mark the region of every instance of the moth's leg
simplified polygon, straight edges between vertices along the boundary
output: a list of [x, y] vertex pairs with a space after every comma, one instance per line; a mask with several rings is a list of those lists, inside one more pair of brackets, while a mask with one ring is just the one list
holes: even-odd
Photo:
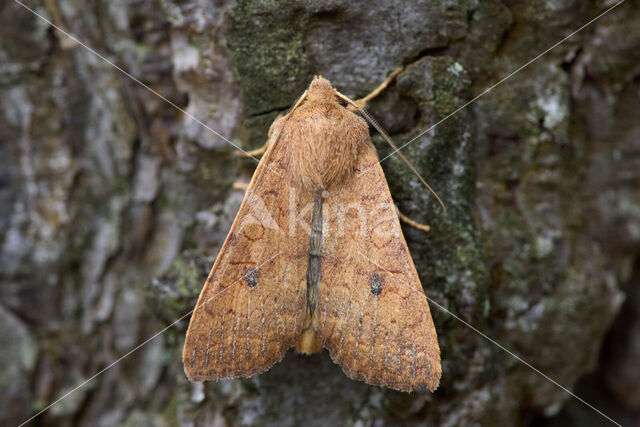
[[252, 157], [259, 156], [263, 155], [266, 151], [268, 147], [269, 141], [268, 141], [261, 147], [253, 150], [247, 151], [243, 151], [237, 150], [235, 151], [235, 155], [239, 157]]
[[362, 98], [358, 99], [354, 101], [360, 108], [364, 108], [368, 102], [379, 95], [393, 80], [403, 69], [402, 67], [398, 67], [376, 88], [370, 93], [366, 96]]
[[236, 181], [236, 182], [233, 183], [232, 188], [235, 190], [241, 190], [245, 191], [248, 190], [249, 186], [249, 183]]
[[403, 222], [410, 226], [423, 231], [425, 232], [429, 232], [430, 230], [430, 226], [428, 225], [419, 223], [411, 219], [405, 215], [396, 207], [396, 210], [398, 214], [399, 219]]

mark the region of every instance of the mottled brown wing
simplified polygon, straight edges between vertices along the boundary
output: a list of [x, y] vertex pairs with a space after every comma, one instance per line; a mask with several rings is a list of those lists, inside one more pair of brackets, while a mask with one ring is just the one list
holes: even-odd
[[323, 246], [321, 279], [318, 291], [318, 303], [314, 317], [314, 327], [333, 358], [351, 378], [404, 391], [425, 387], [434, 390], [438, 386], [441, 373], [440, 356], [436, 333], [427, 301], [401, 230], [397, 214], [382, 170], [373, 146], [365, 146], [361, 151], [358, 170], [351, 179], [329, 192], [326, 202], [326, 228]]
[[207, 279], [191, 319], [184, 346], [183, 359], [186, 375], [193, 381], [250, 376], [265, 370], [281, 359], [286, 351], [294, 344], [301, 331], [306, 311], [306, 276], [309, 235], [301, 226], [302, 222], [310, 223], [310, 214], [292, 217], [310, 202], [309, 196], [290, 186], [290, 179], [283, 158], [286, 142], [281, 140], [276, 146], [272, 145], [265, 154], [256, 171], [235, 220]]

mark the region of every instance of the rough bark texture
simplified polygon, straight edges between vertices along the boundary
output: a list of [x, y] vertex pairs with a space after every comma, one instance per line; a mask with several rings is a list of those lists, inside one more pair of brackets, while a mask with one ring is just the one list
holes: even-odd
[[[640, 411], [640, 310], [640, 190], [640, 0], [629, 0], [408, 146], [404, 151], [448, 205], [447, 216], [396, 156], [382, 162], [396, 202], [404, 213], [433, 227], [429, 234], [406, 228], [405, 235], [428, 296], [625, 425], [636, 425]], [[233, 157], [233, 147], [11, 0], [0, 5], [0, 425], [18, 424], [190, 311], [243, 196], [230, 183], [250, 176], [254, 162]], [[613, 4], [603, 0], [297, 1], [45, 0], [26, 3], [230, 140], [247, 148], [263, 143], [269, 123], [298, 97], [315, 73], [324, 75], [347, 96], [363, 96], [400, 64], [407, 68], [369, 108], [399, 143], [413, 138]], [[186, 379], [180, 361], [186, 317], [41, 415], [32, 425], [419, 425], [603, 425], [607, 421], [449, 315], [432, 304], [443, 360], [442, 386], [436, 392], [400, 393], [349, 380], [325, 352], [308, 358], [290, 353], [269, 372], [246, 380], [191, 385]], [[379, 143], [381, 157], [390, 150]]]

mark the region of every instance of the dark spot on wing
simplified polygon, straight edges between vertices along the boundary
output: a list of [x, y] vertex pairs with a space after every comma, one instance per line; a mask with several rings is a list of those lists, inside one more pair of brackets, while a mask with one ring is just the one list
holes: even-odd
[[370, 290], [372, 295], [377, 296], [382, 292], [382, 287], [383, 283], [381, 278], [378, 274], [374, 272], [371, 279], [371, 286]]
[[246, 276], [246, 280], [247, 284], [250, 288], [257, 286], [258, 282], [258, 272], [257, 268], [251, 268]]

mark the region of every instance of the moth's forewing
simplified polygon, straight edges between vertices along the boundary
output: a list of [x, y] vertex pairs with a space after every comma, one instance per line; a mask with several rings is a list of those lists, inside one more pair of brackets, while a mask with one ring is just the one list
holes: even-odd
[[308, 203], [307, 195], [291, 187], [291, 178], [283, 160], [288, 143], [281, 139], [277, 145], [271, 144], [257, 168], [235, 220], [204, 286], [189, 325], [185, 341], [183, 359], [186, 375], [193, 381], [250, 376], [267, 369], [282, 358], [284, 354], [296, 341], [302, 329], [306, 305], [306, 254], [309, 241], [308, 233], [301, 226], [291, 227], [294, 212], [290, 212], [290, 192], [295, 191], [296, 205]]
[[322, 277], [318, 291], [318, 304], [314, 317], [315, 327], [334, 361], [340, 364], [346, 374], [355, 379], [408, 392], [418, 387], [437, 388], [441, 374], [440, 355], [436, 332], [425, 295], [406, 244], [385, 178], [372, 145], [362, 146], [356, 173], [340, 187], [329, 193], [326, 203], [343, 210], [342, 219], [338, 214], [327, 218], [327, 236], [323, 249]]

